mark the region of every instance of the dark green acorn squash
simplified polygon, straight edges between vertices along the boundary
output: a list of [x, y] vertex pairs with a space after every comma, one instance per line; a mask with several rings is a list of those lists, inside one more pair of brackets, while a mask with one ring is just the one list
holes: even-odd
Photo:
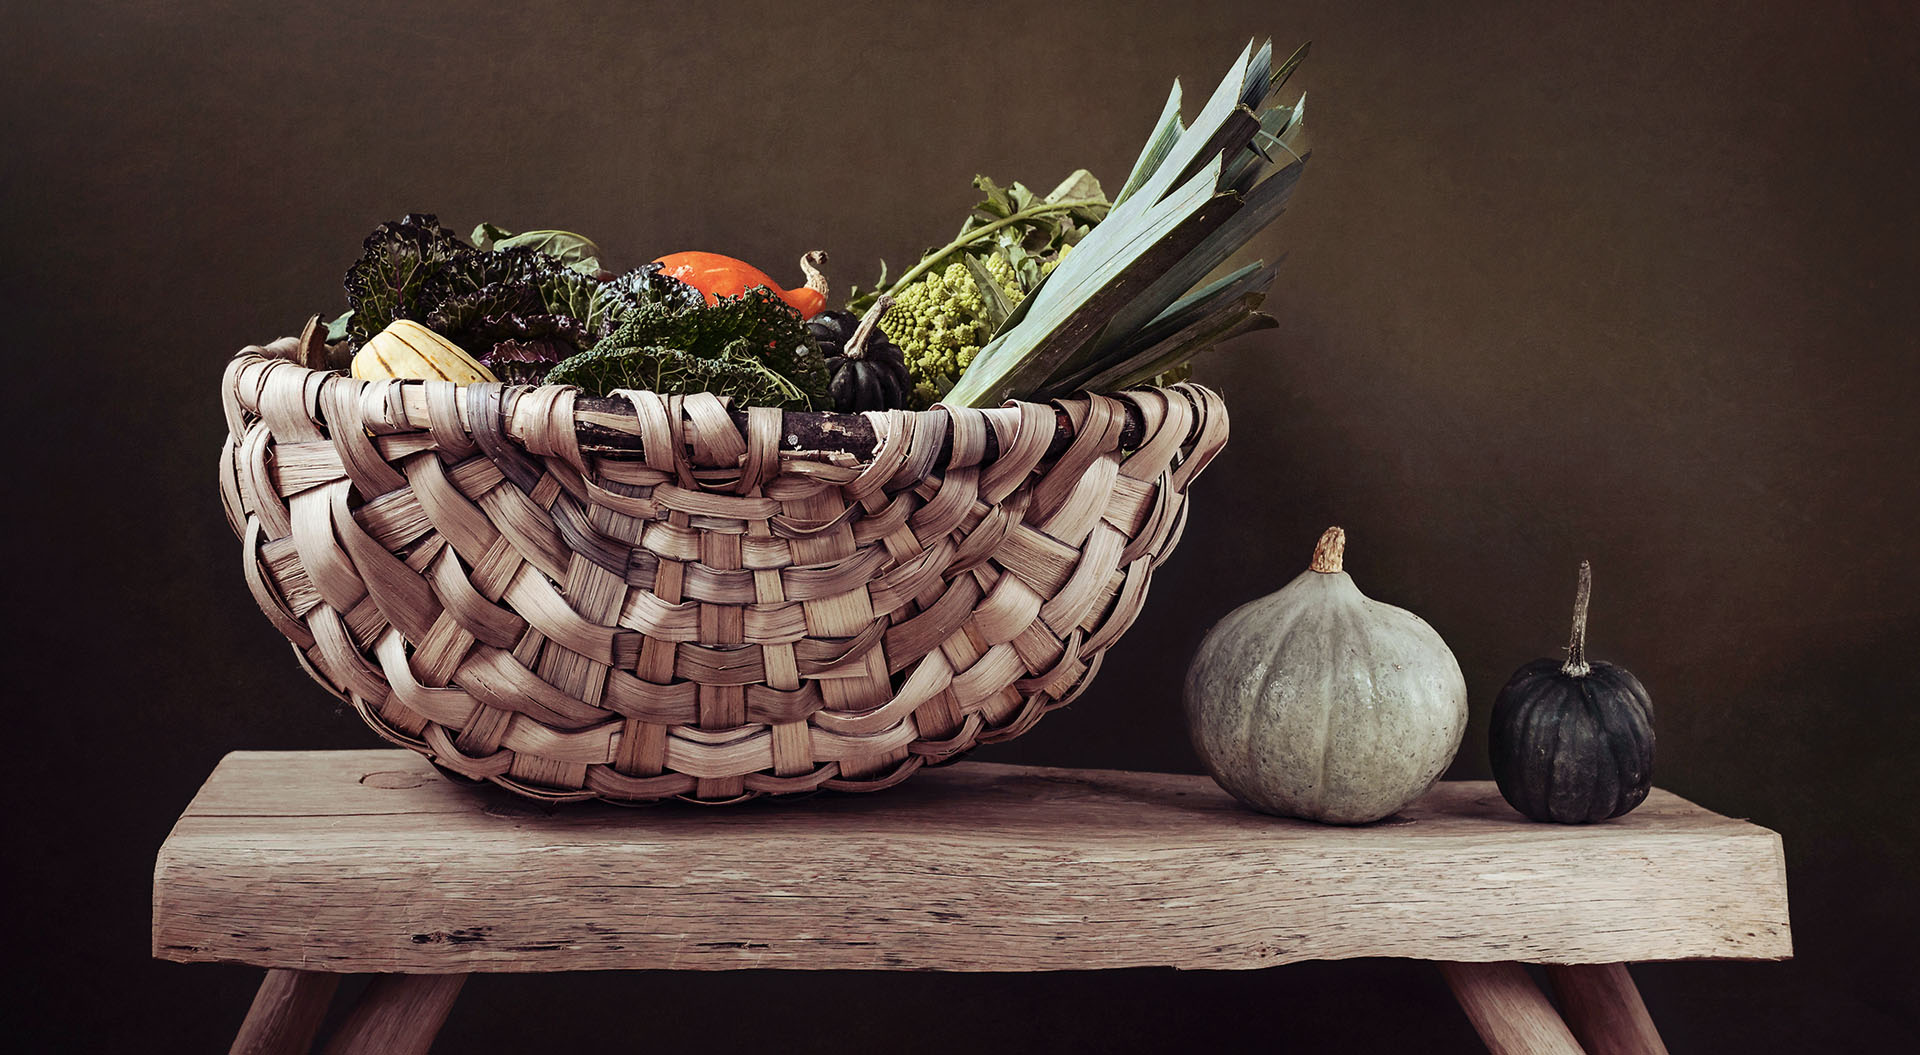
[[1518, 811], [1534, 820], [1576, 824], [1600, 821], [1625, 814], [1639, 805], [1651, 790], [1654, 741], [1652, 702], [1646, 689], [1630, 671], [1607, 662], [1588, 662], [1585, 653], [1586, 618], [1591, 588], [1590, 566], [1582, 561], [1572, 635], [1567, 660], [1537, 659], [1522, 666], [1502, 689], [1495, 704], [1490, 735], [1490, 762], [1502, 796]]
[[843, 311], [826, 311], [806, 322], [809, 330], [823, 352], [831, 379], [829, 390], [833, 409], [842, 412], [877, 411], [902, 408], [912, 387], [903, 351], [877, 326], [892, 300], [884, 296], [862, 319]]

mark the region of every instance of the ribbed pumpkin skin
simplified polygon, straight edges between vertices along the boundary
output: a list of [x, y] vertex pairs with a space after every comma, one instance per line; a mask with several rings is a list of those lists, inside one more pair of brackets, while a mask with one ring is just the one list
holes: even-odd
[[861, 320], [849, 312], [828, 311], [808, 320], [807, 326], [824, 354], [831, 379], [830, 390], [834, 409], [843, 412], [859, 412], [895, 409], [905, 407], [912, 384], [903, 351], [875, 326], [865, 340], [861, 355], [849, 357], [844, 353], [860, 330]]
[[1210, 630], [1189, 669], [1184, 695], [1189, 728], [1197, 751], [1215, 780], [1242, 802], [1265, 812], [1331, 823], [1358, 824], [1388, 816], [1425, 792], [1450, 764], [1467, 720], [1467, 696], [1461, 668], [1437, 632], [1410, 612], [1366, 598], [1346, 573], [1307, 571], [1278, 592], [1237, 608]]
[[1532, 819], [1572, 824], [1597, 822], [1625, 814], [1640, 804], [1651, 789], [1654, 740], [1652, 704], [1647, 690], [1631, 672], [1612, 664], [1596, 661], [1585, 676], [1566, 674], [1559, 659], [1538, 659], [1520, 668], [1497, 697], [1490, 734], [1490, 761], [1500, 792], [1515, 809]]
[[890, 362], [873, 359], [852, 359], [836, 356], [827, 361], [831, 373], [830, 392], [836, 410], [842, 412], [881, 411], [900, 408], [906, 406], [907, 377], [904, 361]]

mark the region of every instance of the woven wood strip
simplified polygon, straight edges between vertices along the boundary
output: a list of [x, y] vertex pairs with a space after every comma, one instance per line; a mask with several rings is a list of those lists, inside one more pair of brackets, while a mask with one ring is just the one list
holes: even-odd
[[[622, 391], [631, 419], [587, 418], [572, 388], [355, 380], [286, 362], [297, 341], [242, 350], [222, 376], [222, 406], [230, 434], [219, 461], [221, 503], [242, 546], [247, 588], [314, 680], [352, 704], [379, 736], [427, 755], [450, 771], [547, 801], [644, 801], [673, 796], [714, 803], [819, 790], [878, 790], [978, 745], [1012, 738], [1085, 689], [1105, 653], [1140, 613], [1152, 572], [1180, 537], [1188, 485], [1227, 440], [1227, 413], [1218, 395], [1193, 383], [1041, 404], [870, 413], [871, 454], [783, 449], [790, 432], [781, 411], [752, 407], [739, 423], [720, 398]], [[577, 431], [590, 427], [637, 437], [638, 450], [583, 449]]]

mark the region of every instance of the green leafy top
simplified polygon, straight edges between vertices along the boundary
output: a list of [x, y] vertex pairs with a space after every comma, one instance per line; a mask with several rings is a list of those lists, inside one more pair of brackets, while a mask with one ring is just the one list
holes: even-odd
[[[1304, 47], [1276, 67], [1270, 40], [1257, 48], [1250, 42], [1189, 125], [1183, 123], [1178, 82], [1120, 194], [1100, 223], [1009, 316], [944, 399], [957, 405], [988, 406], [1010, 396], [1036, 398], [1162, 372], [1208, 343], [1267, 323], [1257, 310], [1265, 289], [1262, 269], [1191, 292], [1282, 211], [1305, 165], [1301, 136], [1304, 102], [1274, 106], [1275, 96], [1306, 52]], [[1138, 336], [1149, 329], [1167, 336], [1149, 343]]]
[[1110, 206], [1098, 180], [1083, 168], [1070, 175], [1044, 197], [1038, 196], [1018, 181], [1004, 188], [985, 175], [976, 176], [973, 185], [985, 195], [969, 214], [956, 238], [947, 245], [929, 250], [919, 263], [888, 284], [884, 267], [878, 289], [863, 293], [856, 289], [847, 308], [856, 314], [863, 313], [883, 291], [897, 295], [928, 272], [956, 257], [981, 261], [994, 254], [1009, 262], [1022, 290], [1030, 292], [1040, 284], [1048, 264], [1056, 262], [1067, 248], [1076, 244], [1107, 215]]
[[[975, 176], [974, 185], [986, 195], [962, 227], [960, 238], [965, 238], [992, 227], [989, 249], [1010, 263], [1022, 289], [1029, 292], [1041, 282], [1043, 267], [1086, 236], [1107, 214], [1110, 207], [1099, 182], [1085, 169], [1077, 170], [1045, 197], [1037, 196], [1018, 181], [1003, 189], [987, 176]], [[979, 242], [969, 242], [968, 257], [982, 256], [974, 248]]]
[[528, 248], [559, 260], [562, 264], [585, 275], [596, 277], [609, 277], [600, 262], [601, 251], [593, 241], [582, 235], [560, 230], [535, 230], [515, 235], [491, 223], [481, 223], [475, 227], [470, 239], [477, 249], [488, 251]]

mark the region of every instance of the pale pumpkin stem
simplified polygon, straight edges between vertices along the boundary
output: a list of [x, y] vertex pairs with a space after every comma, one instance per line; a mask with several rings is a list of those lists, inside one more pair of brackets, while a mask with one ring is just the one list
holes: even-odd
[[827, 253], [821, 249], [807, 252], [800, 260], [800, 266], [805, 278], [804, 287], [820, 293], [825, 297], [829, 292], [828, 281], [822, 269], [827, 260]]
[[1567, 660], [1561, 669], [1564, 674], [1575, 677], [1586, 677], [1591, 671], [1591, 666], [1585, 657], [1587, 619], [1591, 593], [1591, 576], [1590, 563], [1584, 559], [1579, 566], [1578, 584]]
[[875, 302], [860, 322], [854, 333], [841, 351], [841, 355], [850, 360], [858, 360], [864, 357], [866, 344], [882, 318], [894, 303], [892, 296], [882, 294]]
[[1316, 544], [1309, 570], [1321, 573], [1330, 574], [1342, 572], [1345, 540], [1345, 534], [1342, 528], [1335, 526], [1327, 529]]

